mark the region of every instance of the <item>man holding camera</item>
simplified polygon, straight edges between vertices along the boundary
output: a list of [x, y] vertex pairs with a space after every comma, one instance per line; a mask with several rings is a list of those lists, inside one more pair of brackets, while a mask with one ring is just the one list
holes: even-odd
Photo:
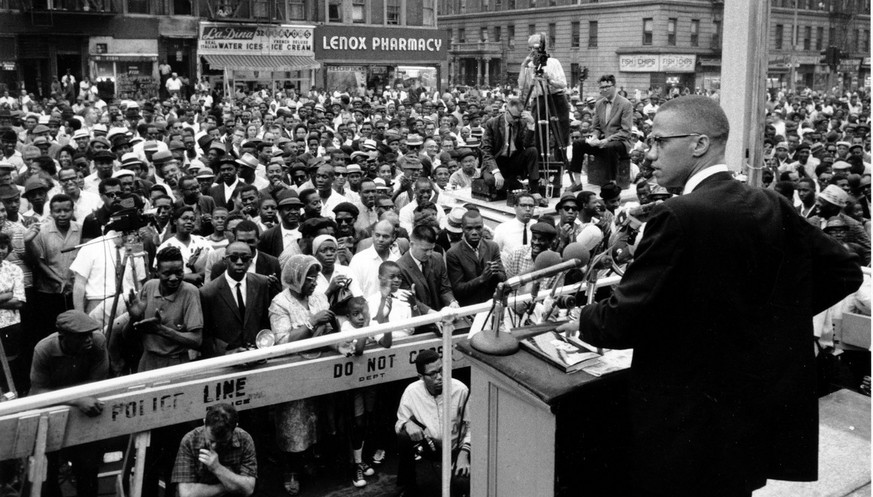
[[528, 38], [530, 53], [521, 64], [518, 84], [522, 94], [533, 99], [532, 111], [538, 124], [536, 144], [540, 154], [544, 154], [549, 138], [548, 124], [544, 122], [548, 112], [549, 118], [557, 118], [557, 128], [554, 134], [555, 160], [564, 161], [570, 126], [570, 106], [566, 95], [567, 81], [561, 63], [546, 53], [546, 33], [535, 33]]

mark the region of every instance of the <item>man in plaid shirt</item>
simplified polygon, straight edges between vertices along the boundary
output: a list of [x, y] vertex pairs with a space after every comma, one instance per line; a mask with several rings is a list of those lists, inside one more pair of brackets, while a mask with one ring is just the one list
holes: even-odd
[[234, 407], [224, 402], [208, 407], [204, 426], [195, 429], [186, 434], [179, 446], [171, 481], [178, 484], [178, 495], [181, 497], [205, 495], [237, 495], [250, 496], [254, 491], [257, 473], [257, 464], [254, 444], [250, 434], [237, 427], [238, 416]]
[[[552, 248], [555, 242], [558, 232], [552, 223], [545, 221], [539, 221], [531, 226], [531, 244], [519, 247], [508, 253], [507, 257], [503, 261], [507, 279], [534, 271], [536, 258], [541, 253]], [[555, 279], [555, 276], [541, 280], [541, 288], [551, 287]], [[519, 294], [530, 292], [530, 284], [517, 290]]]

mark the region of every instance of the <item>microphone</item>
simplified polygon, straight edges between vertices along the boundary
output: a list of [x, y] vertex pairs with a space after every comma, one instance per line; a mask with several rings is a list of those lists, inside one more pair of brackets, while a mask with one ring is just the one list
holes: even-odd
[[579, 260], [579, 267], [587, 265], [590, 259], [590, 251], [585, 248], [581, 243], [574, 242], [567, 245], [564, 249], [562, 256], [562, 260], [565, 262], [574, 259]]
[[609, 244], [612, 245], [617, 241], [620, 234], [632, 230], [638, 230], [642, 224], [646, 223], [650, 218], [655, 209], [664, 202], [661, 199], [653, 202], [628, 209], [620, 211], [616, 216], [616, 229], [610, 237]]
[[[568, 268], [562, 275], [566, 280], [568, 274], [572, 271], [574, 271], [587, 265], [590, 259], [590, 251], [585, 248], [581, 243], [574, 242], [567, 245], [564, 249], [562, 255], [563, 262], [576, 261], [577, 266]], [[560, 275], [554, 282], [549, 296], [544, 301], [543, 321], [547, 320], [551, 314], [555, 304], [555, 296], [557, 289], [560, 285], [561, 279]]]
[[[539, 271], [561, 263], [561, 258], [555, 251], [547, 250], [540, 253], [537, 257], [534, 264], [534, 271]], [[532, 282], [531, 292], [532, 300], [528, 304], [526, 314], [530, 314], [532, 313], [536, 303], [535, 299], [539, 292], [541, 280], [538, 279]]]

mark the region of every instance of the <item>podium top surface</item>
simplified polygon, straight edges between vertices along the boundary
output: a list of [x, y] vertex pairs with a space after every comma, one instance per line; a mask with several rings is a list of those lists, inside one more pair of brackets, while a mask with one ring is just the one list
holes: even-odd
[[521, 386], [554, 409], [565, 397], [578, 391], [611, 386], [625, 378], [628, 370], [612, 373], [598, 378], [583, 371], [566, 373], [522, 348], [514, 354], [506, 356], [499, 356], [482, 353], [472, 348], [469, 339], [462, 339], [456, 346], [459, 351], [470, 358], [474, 366], [479, 362], [500, 373], [505, 379]]

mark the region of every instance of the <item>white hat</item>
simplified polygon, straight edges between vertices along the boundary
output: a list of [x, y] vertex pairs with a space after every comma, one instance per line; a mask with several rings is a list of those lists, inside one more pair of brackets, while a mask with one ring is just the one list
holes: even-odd
[[841, 209], [846, 207], [848, 199], [848, 194], [837, 185], [829, 185], [818, 194], [818, 197], [827, 202], [841, 208]]

